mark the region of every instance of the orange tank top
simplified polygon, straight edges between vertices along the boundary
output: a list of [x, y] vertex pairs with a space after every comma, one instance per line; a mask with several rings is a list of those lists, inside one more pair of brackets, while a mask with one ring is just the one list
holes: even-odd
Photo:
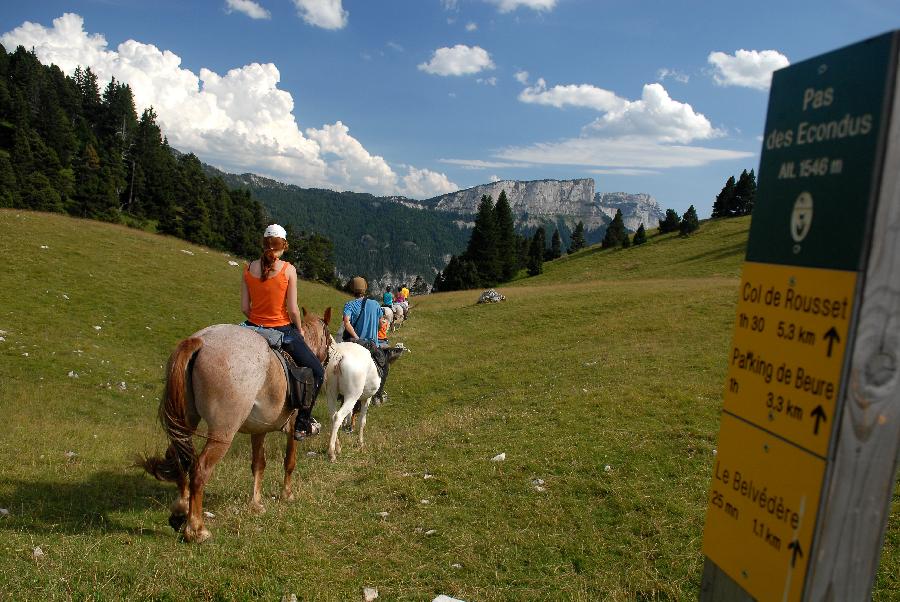
[[286, 273], [289, 262], [283, 262], [282, 270], [263, 281], [252, 274], [248, 265], [244, 273], [244, 280], [247, 286], [250, 299], [250, 322], [260, 326], [271, 327], [289, 325], [290, 321], [286, 306], [286, 298], [288, 286], [288, 279]]

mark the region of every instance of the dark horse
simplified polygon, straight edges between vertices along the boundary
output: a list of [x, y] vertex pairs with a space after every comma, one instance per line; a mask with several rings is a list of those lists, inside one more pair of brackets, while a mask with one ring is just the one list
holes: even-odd
[[[200, 543], [211, 537], [210, 531], [204, 526], [203, 493], [215, 465], [228, 450], [235, 435], [240, 432], [251, 435], [253, 486], [251, 509], [263, 513], [260, 491], [265, 465], [264, 440], [267, 432], [287, 431], [287, 447], [284, 463], [285, 474], [281, 499], [292, 500], [291, 478], [296, 462], [296, 443], [292, 436], [294, 413], [285, 403], [288, 384], [281, 364], [269, 348], [265, 339], [249, 329], [236, 325], [220, 324], [205, 328], [178, 343], [168, 361], [165, 391], [159, 408], [160, 418], [170, 442], [164, 458], [144, 458], [141, 463], [145, 470], [158, 479], [177, 483], [179, 495], [171, 507], [170, 525], [177, 530], [184, 524], [184, 540]], [[332, 337], [328, 330], [332, 309], [326, 309], [322, 319], [303, 308], [303, 335], [312, 352], [324, 363]], [[201, 419], [207, 424], [206, 442], [198, 457], [193, 442], [193, 436]]]

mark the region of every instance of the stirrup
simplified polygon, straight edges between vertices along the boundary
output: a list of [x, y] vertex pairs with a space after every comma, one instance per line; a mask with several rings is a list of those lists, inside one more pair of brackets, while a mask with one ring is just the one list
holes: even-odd
[[296, 420], [295, 429], [293, 434], [293, 438], [298, 441], [319, 434], [321, 430], [321, 424], [314, 418], [310, 417], [308, 421], [302, 419], [298, 417]]

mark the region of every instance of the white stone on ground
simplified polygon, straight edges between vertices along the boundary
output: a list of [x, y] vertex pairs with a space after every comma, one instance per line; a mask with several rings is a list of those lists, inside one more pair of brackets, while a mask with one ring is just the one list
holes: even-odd
[[430, 501], [427, 499], [424, 499], [420, 500], [420, 502], [422, 505], [426, 505], [430, 504]]
[[281, 597], [281, 602], [298, 602], [298, 598], [297, 598], [296, 594], [286, 594]]
[[229, 265], [234, 266], [238, 266], [239, 264], [238, 262], [231, 260], [229, 260], [228, 263]]
[[102, 327], [98, 325], [94, 325], [96, 326], [93, 326], [94, 330], [99, 331], [103, 328]]
[[127, 389], [127, 386], [125, 382], [123, 381], [118, 383], [118, 388], [123, 391]]
[[505, 452], [503, 452], [491, 458], [492, 463], [493, 462], [501, 462], [506, 460], [506, 456]]
[[533, 484], [537, 486], [542, 485], [544, 485], [545, 481], [543, 479], [539, 478], [536, 478], [532, 480], [532, 484]]
[[453, 563], [451, 566], [451, 568], [458, 569], [462, 568], [462, 565], [458, 563]]
[[425, 473], [423, 477], [423, 480], [424, 478], [426, 480], [434, 478], [432, 477], [434, 476], [428, 473]]
[[464, 601], [442, 594], [432, 600], [432, 602], [464, 602]]
[[305, 454], [309, 457], [317, 456], [318, 454], [318, 452], [314, 451], [309, 451]]
[[69, 371], [68, 373], [68, 377], [71, 378], [79, 378], [79, 375], [74, 371]]
[[536, 485], [534, 489], [538, 492], [542, 492], [546, 491], [546, 488], [540, 485]]
[[371, 602], [375, 600], [379, 596], [377, 588], [365, 587], [363, 590], [363, 598], [364, 602]]
[[429, 529], [431, 530], [425, 531], [425, 535], [427, 536], [431, 536], [436, 534], [438, 532], [434, 529]]
[[43, 557], [44, 553], [40, 546], [38, 546], [33, 549], [33, 558], [35, 559], [39, 559]]
[[495, 303], [505, 301], [506, 297], [494, 289], [488, 289], [481, 294], [477, 303], [479, 304], [488, 303]]
[[207, 518], [211, 518], [209, 519], [215, 518], [215, 514], [211, 512], [207, 511], [204, 511], [204, 516]]
[[613, 468], [609, 465], [607, 465], [604, 467], [604, 471], [606, 472], [610, 472], [612, 469]]
[[0, 516], [4, 516], [4, 517], [9, 515], [9, 510], [5, 508], [0, 508]]
[[64, 456], [68, 459], [71, 460], [77, 457], [77, 453], [73, 451], [69, 451], [65, 452]]
[[381, 511], [377, 513], [378, 516], [382, 518], [386, 518], [389, 516], [389, 512], [385, 511]]

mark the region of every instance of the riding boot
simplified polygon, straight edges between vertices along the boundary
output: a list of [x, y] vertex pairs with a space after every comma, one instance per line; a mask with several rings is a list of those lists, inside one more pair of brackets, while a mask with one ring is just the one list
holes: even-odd
[[304, 396], [304, 403], [299, 407], [295, 423], [294, 432], [293, 436], [295, 440], [301, 440], [308, 437], [316, 435], [321, 431], [321, 424], [311, 415], [314, 404], [322, 383], [314, 382], [312, 393]]

